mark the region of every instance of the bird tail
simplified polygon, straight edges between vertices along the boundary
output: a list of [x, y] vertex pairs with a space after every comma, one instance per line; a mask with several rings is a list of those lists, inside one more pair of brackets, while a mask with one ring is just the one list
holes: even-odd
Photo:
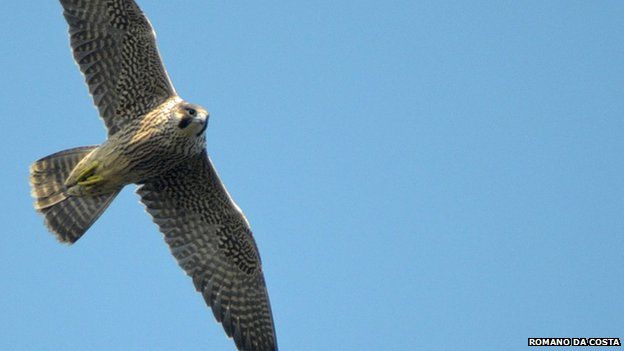
[[71, 244], [78, 240], [100, 216], [119, 192], [121, 188], [109, 193], [97, 195], [73, 196], [68, 194], [64, 183], [75, 166], [97, 146], [85, 146], [62, 151], [43, 158], [33, 163], [30, 168], [30, 176], [31, 194], [35, 200], [34, 208], [44, 215], [46, 227], [56, 235], [59, 241]]

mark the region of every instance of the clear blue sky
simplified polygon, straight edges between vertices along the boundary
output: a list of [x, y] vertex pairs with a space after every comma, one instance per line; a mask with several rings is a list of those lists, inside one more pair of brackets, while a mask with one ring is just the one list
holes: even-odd
[[[624, 2], [538, 1], [485, 2], [349, 1], [144, 1], [139, 2], [157, 30], [160, 50], [178, 92], [189, 101], [206, 106], [211, 112], [207, 147], [229, 191], [247, 215], [261, 251], [281, 350], [525, 350], [530, 336], [624, 336], [624, 166]], [[176, 262], [129, 185], [107, 212], [74, 247], [59, 245], [33, 210], [28, 185], [28, 165], [36, 159], [62, 149], [103, 142], [106, 134], [69, 51], [66, 27], [57, 1], [8, 1], [0, 14], [1, 116], [2, 244], [0, 248], [0, 350], [235, 350]]]

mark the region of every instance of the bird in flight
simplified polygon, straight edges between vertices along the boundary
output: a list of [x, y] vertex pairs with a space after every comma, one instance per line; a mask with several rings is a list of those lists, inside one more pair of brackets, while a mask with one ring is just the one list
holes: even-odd
[[190, 277], [228, 336], [233, 338], [238, 349], [245, 351], [277, 351], [276, 335], [259, 253], [246, 218], [224, 187], [207, 154], [205, 132], [209, 117], [207, 110], [198, 105], [189, 103], [178, 96], [160, 59], [151, 24], [133, 0], [60, 0], [69, 29], [70, 43], [74, 58], [83, 74], [98, 111], [108, 130], [108, 139], [101, 145], [80, 147], [58, 152], [34, 162], [30, 169], [30, 181], [35, 209], [44, 216], [46, 226], [61, 242], [71, 244], [77, 241], [99, 217], [125, 185], [135, 183], [142, 202], [158, 226], [178, 263]]

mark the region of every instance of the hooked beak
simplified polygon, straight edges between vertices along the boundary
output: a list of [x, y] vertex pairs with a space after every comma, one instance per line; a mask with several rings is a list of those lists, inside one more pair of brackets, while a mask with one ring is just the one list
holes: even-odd
[[209, 114], [207, 111], [203, 110], [197, 118], [196, 116], [196, 121], [197, 119], [198, 123], [202, 123], [202, 127], [201, 130], [195, 135], [200, 136], [207, 128], [208, 124]]
[[202, 128], [201, 129], [197, 134], [197, 136], [199, 136], [207, 129], [208, 123], [208, 119], [204, 119]]

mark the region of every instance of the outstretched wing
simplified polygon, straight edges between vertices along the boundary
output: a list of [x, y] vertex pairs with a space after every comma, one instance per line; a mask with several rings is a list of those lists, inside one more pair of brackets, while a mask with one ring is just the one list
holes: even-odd
[[204, 150], [203, 153], [164, 176], [144, 182], [137, 191], [154, 221], [159, 227], [179, 264], [193, 280], [195, 286], [212, 310], [217, 320], [221, 322], [228, 336], [233, 337], [238, 348], [245, 351], [277, 351], [276, 338], [270, 305], [262, 270], [260, 257], [247, 221], [225, 189]]
[[169, 97], [176, 94], [160, 58], [155, 41], [155, 34], [148, 20], [133, 0], [60, 0], [64, 10], [64, 15], [69, 25], [70, 42], [74, 57], [84, 76], [95, 104], [111, 135], [117, 131], [128, 121], [143, 115], [159, 105]]

